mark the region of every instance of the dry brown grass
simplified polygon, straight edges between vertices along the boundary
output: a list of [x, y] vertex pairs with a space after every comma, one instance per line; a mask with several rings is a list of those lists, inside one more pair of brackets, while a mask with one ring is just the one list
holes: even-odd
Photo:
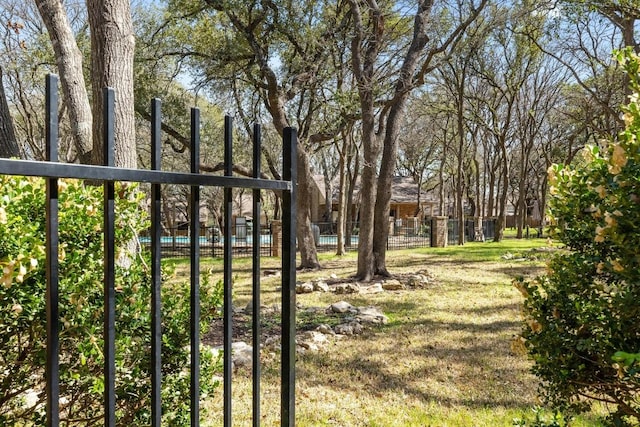
[[[541, 241], [512, 242], [501, 243], [469, 244], [463, 248], [430, 249], [390, 252], [387, 257], [390, 271], [397, 274], [427, 271], [433, 280], [426, 288], [369, 295], [343, 295], [317, 293], [298, 295], [298, 303], [304, 306], [325, 306], [343, 299], [356, 306], [373, 305], [380, 308], [391, 318], [388, 324], [367, 329], [364, 334], [333, 340], [326, 350], [298, 356], [296, 384], [296, 418], [298, 426], [512, 426], [514, 418], [532, 418], [531, 409], [537, 405], [537, 380], [529, 373], [530, 361], [511, 344], [521, 328], [521, 296], [511, 283], [514, 276], [541, 273], [544, 263], [538, 260], [502, 259], [501, 254], [522, 252], [545, 243]], [[264, 354], [262, 381], [262, 426], [279, 426], [279, 360], [276, 354]], [[244, 368], [235, 373], [233, 387], [233, 426], [251, 426], [251, 374]], [[325, 269], [318, 272], [298, 272], [299, 281], [332, 274], [345, 278], [355, 272], [355, 254], [344, 257], [326, 256], [321, 260]], [[236, 275], [234, 299], [238, 306], [244, 306], [250, 299], [250, 263], [240, 260], [234, 269]], [[203, 425], [221, 426], [222, 399], [219, 393], [202, 403], [209, 413]], [[279, 302], [278, 279], [264, 279], [262, 301], [267, 304]], [[581, 418], [570, 425], [601, 425], [590, 418]], [[263, 260], [263, 266], [274, 267], [276, 260]]]

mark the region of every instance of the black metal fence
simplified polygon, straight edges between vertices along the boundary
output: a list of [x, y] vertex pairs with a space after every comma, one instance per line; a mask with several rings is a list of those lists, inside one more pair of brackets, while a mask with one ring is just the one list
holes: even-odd
[[[423, 223], [416, 220], [408, 218], [409, 219], [400, 219], [389, 222], [389, 233], [387, 241], [387, 249], [399, 249], [423, 247], [430, 247], [430, 242], [431, 224], [429, 220]], [[337, 224], [334, 222], [318, 222], [312, 224], [317, 251], [321, 252], [336, 251], [338, 245]], [[343, 236], [345, 249], [346, 251], [357, 250], [358, 242], [359, 222], [351, 222], [347, 224], [347, 233]]]
[[[73, 178], [102, 182], [104, 186], [104, 350], [104, 426], [116, 426], [115, 377], [115, 307], [114, 200], [114, 181], [150, 183], [152, 195], [151, 210], [152, 227], [148, 237], [152, 255], [152, 287], [151, 402], [152, 426], [159, 426], [161, 422], [161, 333], [162, 315], [160, 306], [161, 276], [160, 268], [163, 246], [160, 218], [161, 198], [160, 185], [165, 184], [178, 184], [190, 186], [191, 224], [199, 224], [200, 186], [224, 187], [225, 218], [232, 218], [232, 188], [246, 188], [254, 190], [253, 209], [255, 222], [252, 232], [253, 241], [260, 241], [260, 190], [281, 190], [283, 198], [282, 235], [282, 287], [281, 426], [295, 426], [295, 277], [296, 129], [285, 128], [283, 139], [283, 181], [260, 179], [260, 126], [254, 126], [253, 155], [253, 178], [232, 177], [232, 122], [230, 117], [225, 118], [224, 154], [225, 168], [224, 176], [202, 175], [199, 171], [199, 109], [191, 109], [191, 172], [187, 173], [161, 171], [161, 116], [159, 99], [152, 102], [151, 144], [152, 148], [151, 170], [122, 169], [114, 167], [114, 93], [112, 89], [104, 90], [104, 166], [94, 166], [58, 163], [57, 147], [58, 137], [58, 109], [57, 76], [49, 75], [46, 81], [46, 162], [0, 159], [0, 175], [40, 176], [47, 179], [47, 199], [46, 203], [47, 233], [46, 241], [47, 273], [46, 295], [47, 303], [46, 379], [47, 409], [47, 426], [58, 426], [60, 422], [59, 332], [60, 328], [58, 258], [59, 241], [58, 228], [58, 178]], [[198, 225], [189, 229], [189, 244], [191, 263], [190, 327], [191, 345], [190, 396], [191, 426], [199, 426], [200, 333], [199, 290], [200, 283], [201, 231]], [[221, 246], [224, 259], [224, 356], [224, 426], [232, 426], [232, 371], [231, 342], [233, 329], [231, 296], [233, 243], [231, 239], [224, 239]], [[253, 265], [253, 412], [253, 426], [260, 425], [260, 247], [252, 246]], [[231, 236], [232, 224], [228, 219], [224, 224], [223, 235]]]
[[[248, 257], [253, 256], [253, 248], [257, 246], [260, 256], [272, 256], [274, 242], [270, 225], [240, 224], [235, 223], [232, 227], [230, 239], [231, 239], [232, 253], [234, 257]], [[191, 250], [191, 229], [188, 223], [186, 227], [164, 228], [161, 238], [161, 251], [163, 257], [189, 257]], [[199, 232], [199, 242], [201, 257], [223, 257], [225, 239], [222, 228], [215, 226], [202, 226]], [[141, 245], [149, 247], [151, 243], [150, 233], [138, 237]], [[258, 240], [254, 237], [254, 227], [259, 227]]]
[[[448, 220], [447, 228], [448, 234], [448, 244], [457, 244], [459, 236], [459, 222], [456, 218]], [[482, 218], [483, 237], [486, 240], [495, 238], [496, 218]], [[475, 237], [475, 226], [478, 219], [472, 218], [467, 218], [465, 222], [464, 234], [465, 242], [470, 241], [474, 241]]]

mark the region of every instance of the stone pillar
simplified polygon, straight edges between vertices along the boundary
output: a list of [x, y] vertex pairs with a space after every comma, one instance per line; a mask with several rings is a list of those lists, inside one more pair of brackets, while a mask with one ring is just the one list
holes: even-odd
[[431, 247], [447, 247], [448, 231], [448, 217], [444, 216], [437, 216], [432, 218], [431, 231]]
[[279, 220], [272, 220], [271, 223], [271, 242], [272, 256], [277, 257], [281, 257], [282, 243], [282, 222]]

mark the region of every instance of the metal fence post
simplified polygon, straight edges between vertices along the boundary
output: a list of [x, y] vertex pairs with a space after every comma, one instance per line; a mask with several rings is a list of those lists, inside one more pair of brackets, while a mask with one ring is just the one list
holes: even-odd
[[[190, 202], [191, 206], [190, 219], [190, 242], [191, 250], [190, 283], [190, 314], [191, 367], [190, 388], [191, 427], [199, 427], [200, 401], [200, 186], [191, 186]], [[196, 108], [191, 108], [191, 173], [199, 174], [200, 140], [200, 111]]]
[[[151, 189], [151, 253], [152, 259], [151, 312], [151, 372], [152, 394], [151, 398], [152, 412], [151, 425], [157, 427], [161, 425], [161, 383], [162, 379], [161, 368], [161, 286], [162, 277], [161, 268], [161, 237], [162, 233], [161, 220], [161, 184], [152, 184]], [[152, 120], [151, 125], [151, 170], [161, 170], [161, 103], [160, 99], [153, 99], [151, 105]]]
[[295, 290], [296, 278], [296, 227], [297, 185], [297, 131], [292, 128], [285, 128], [283, 134], [283, 179], [291, 182], [291, 190], [283, 192], [282, 263], [282, 343], [281, 366], [281, 426], [295, 427], [295, 366], [296, 346], [295, 341], [296, 323], [296, 294]]
[[[115, 247], [115, 194], [113, 181], [104, 181], [104, 285], [104, 327], [103, 331], [104, 343], [104, 364], [105, 388], [104, 392], [105, 406], [104, 422], [105, 427], [115, 427], [116, 423], [115, 416]], [[106, 87], [103, 92], [104, 100], [103, 121], [104, 165], [112, 168], [115, 164], [114, 141], [114, 107], [115, 97], [114, 90]]]
[[[224, 266], [223, 327], [224, 331], [223, 356], [223, 374], [224, 378], [223, 382], [224, 394], [224, 427], [232, 427], [232, 316], [233, 312], [232, 301], [232, 216], [233, 209], [232, 202], [232, 189], [225, 186], [224, 195]], [[224, 145], [224, 176], [232, 176], [232, 118], [229, 116], [225, 116]]]
[[[58, 259], [59, 241], [58, 192], [58, 178], [48, 178], [46, 186], [46, 307], [47, 318], [46, 381], [47, 405], [47, 426], [54, 427], [59, 426], [59, 263]], [[58, 162], [58, 94], [57, 90], [58, 76], [49, 73], [46, 79], [46, 161], [53, 162]]]
[[[252, 344], [253, 349], [252, 366], [253, 386], [252, 390], [253, 396], [253, 426], [258, 427], [260, 424], [260, 395], [261, 375], [260, 352], [260, 314], [261, 300], [260, 296], [261, 288], [260, 276], [261, 236], [261, 227], [260, 214], [261, 210], [260, 195], [260, 189], [253, 189], [253, 232], [252, 237], [253, 259], [252, 270], [253, 274], [252, 285], [252, 333], [253, 337]], [[259, 178], [261, 171], [261, 127], [256, 123], [253, 128], [253, 178]]]

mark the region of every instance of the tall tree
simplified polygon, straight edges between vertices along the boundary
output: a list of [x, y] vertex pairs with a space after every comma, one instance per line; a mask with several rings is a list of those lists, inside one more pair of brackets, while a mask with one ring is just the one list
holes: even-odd
[[[361, 221], [358, 250], [358, 270], [356, 275], [362, 280], [369, 280], [376, 274], [389, 276], [386, 266], [386, 248], [389, 231], [388, 218], [391, 195], [391, 184], [396, 165], [399, 129], [403, 119], [406, 102], [411, 91], [424, 82], [425, 75], [432, 71], [437, 61], [450, 54], [468, 27], [479, 15], [487, 3], [486, 0], [471, 4], [468, 11], [454, 11], [442, 10], [443, 14], [451, 13], [450, 18], [455, 14], [463, 17], [445, 31], [445, 27], [434, 29], [436, 19], [432, 16], [434, 0], [420, 0], [413, 16], [412, 32], [405, 45], [393, 44], [393, 50], [397, 53], [400, 49], [402, 58], [394, 73], [396, 77], [390, 92], [381, 91], [388, 83], [389, 75], [379, 74], [380, 61], [389, 57], [383, 54], [385, 39], [395, 26], [391, 3], [372, 0], [349, 0], [353, 17], [354, 34], [351, 47], [352, 51], [353, 72], [357, 79], [362, 115], [363, 152], [364, 158], [360, 217]], [[377, 98], [380, 91], [389, 96], [384, 102]], [[375, 170], [380, 163], [380, 171]]]
[[103, 87], [110, 87], [115, 90], [116, 98], [114, 131], [115, 135], [115, 162], [118, 167], [136, 168], [137, 162], [135, 136], [134, 95], [133, 84], [133, 65], [135, 41], [129, 0], [86, 0], [91, 31], [91, 55], [93, 114], [93, 161], [97, 164], [103, 164], [102, 114], [103, 110]]
[[64, 7], [62, 0], [36, 0], [35, 2], [48, 32], [54, 51], [70, 123], [76, 152], [81, 163], [90, 163], [92, 146], [92, 115], [83, 72], [83, 56], [78, 46]]
[[11, 117], [5, 93], [3, 81], [3, 70], [0, 65], [0, 158], [20, 157], [20, 150], [17, 142], [13, 125], [13, 121]]
[[476, 106], [477, 111], [483, 111], [483, 123], [490, 135], [499, 161], [498, 169], [497, 198], [497, 220], [494, 241], [502, 241], [506, 224], [507, 204], [511, 191], [512, 178], [511, 174], [512, 150], [515, 144], [516, 107], [519, 96], [526, 82], [539, 66], [541, 54], [537, 46], [520, 28], [529, 25], [529, 18], [534, 14], [533, 7], [510, 9], [504, 7], [496, 9], [497, 15], [501, 17], [496, 23], [496, 27], [491, 36], [483, 45], [483, 49], [477, 60], [476, 71], [479, 84], [486, 87], [476, 91], [476, 97], [483, 93], [484, 99], [476, 99], [483, 106]]
[[249, 2], [234, 0], [207, 0], [203, 2], [191, 1], [170, 2], [172, 9], [179, 11], [178, 15], [171, 16], [170, 21], [182, 26], [184, 33], [198, 27], [197, 33], [191, 33], [170, 54], [189, 59], [201, 86], [218, 93], [224, 90], [240, 91], [245, 99], [262, 106], [258, 114], [269, 116], [272, 127], [281, 135], [284, 128], [289, 126], [298, 127], [298, 185], [297, 236], [302, 268], [318, 268], [319, 264], [311, 227], [311, 155], [323, 144], [332, 141], [348, 123], [333, 112], [330, 96], [324, 89], [332, 75], [327, 67], [331, 35], [341, 26], [339, 5], [329, 2], [303, 1], [297, 2], [254, 0]]

